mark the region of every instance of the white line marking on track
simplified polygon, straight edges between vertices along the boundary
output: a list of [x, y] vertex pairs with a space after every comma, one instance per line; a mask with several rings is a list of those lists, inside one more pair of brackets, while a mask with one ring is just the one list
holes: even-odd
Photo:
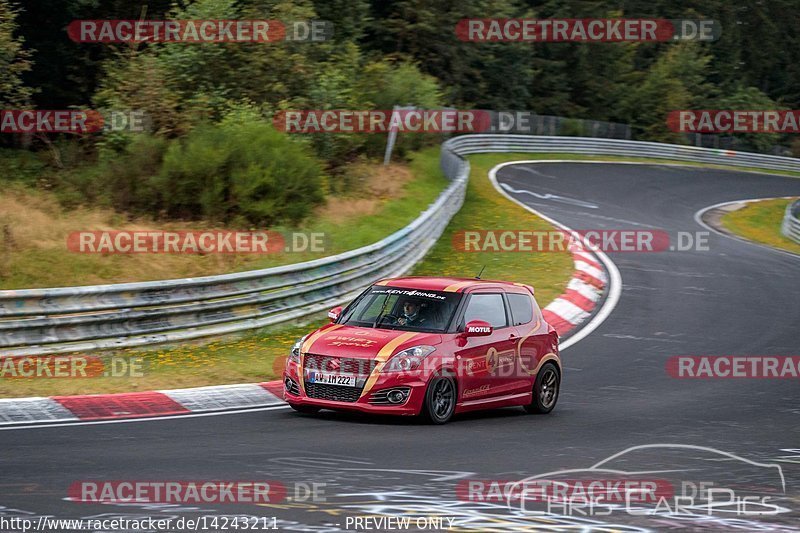
[[517, 194], [527, 194], [543, 200], [551, 200], [577, 206], [593, 209], [598, 209], [597, 205], [588, 202], [552, 194], [548, 193], [542, 194], [523, 189], [515, 189], [507, 184], [501, 184], [500, 186], [510, 192]]
[[552, 179], [560, 179], [556, 176], [555, 176], [541, 172], [537, 170], [532, 168], [521, 167], [516, 170], [518, 170], [523, 171], [529, 173], [547, 178]]
[[[603, 323], [615, 308], [620, 298], [622, 283], [620, 272], [611, 259], [604, 252], [597, 250], [596, 254], [605, 266], [609, 274], [608, 295], [598, 313], [583, 327], [560, 346], [560, 350], [564, 350], [581, 341]], [[496, 190], [513, 202], [554, 225], [568, 232], [572, 230], [566, 226], [550, 218], [513, 197], [498, 184], [496, 174], [502, 168], [512, 165], [548, 163], [571, 163], [575, 161], [563, 160], [524, 160], [500, 163], [489, 171], [489, 178]], [[616, 163], [608, 161], [582, 161], [586, 163]]]
[[155, 421], [203, 417], [250, 413], [290, 408], [288, 404], [257, 408], [245, 409], [226, 411], [159, 416], [140, 418], [105, 420], [75, 422], [71, 423], [40, 424], [15, 426], [0, 427], [0, 431], [40, 429], [48, 428], [93, 425]]

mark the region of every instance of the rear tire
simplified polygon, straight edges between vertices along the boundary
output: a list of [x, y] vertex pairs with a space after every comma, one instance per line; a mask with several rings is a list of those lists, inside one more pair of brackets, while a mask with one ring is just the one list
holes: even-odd
[[289, 404], [292, 409], [300, 413], [310, 415], [318, 414], [321, 409], [317, 407], [301, 405]]
[[426, 391], [425, 399], [422, 411], [424, 419], [433, 424], [439, 425], [447, 423], [452, 417], [455, 411], [457, 391], [455, 382], [450, 376], [442, 376], [440, 377], [434, 377], [430, 382]]
[[528, 413], [539, 414], [546, 414], [551, 412], [557, 403], [560, 387], [560, 374], [554, 364], [547, 362], [540, 368], [533, 386], [533, 395], [531, 403], [523, 407]]

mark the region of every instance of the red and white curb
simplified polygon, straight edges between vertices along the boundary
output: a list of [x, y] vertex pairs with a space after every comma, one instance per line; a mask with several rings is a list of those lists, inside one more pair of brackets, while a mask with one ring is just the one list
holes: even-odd
[[561, 336], [573, 329], [589, 317], [602, 297], [603, 292], [608, 282], [608, 278], [603, 268], [598, 260], [581, 246], [576, 244], [571, 249], [575, 270], [565, 292], [545, 307], [542, 311], [543, 316], [547, 322], [551, 324]]
[[284, 404], [282, 396], [282, 383], [277, 381], [254, 384], [239, 384], [170, 390], [110, 394], [0, 399], [0, 427], [49, 423], [93, 421], [145, 418], [252, 409]]

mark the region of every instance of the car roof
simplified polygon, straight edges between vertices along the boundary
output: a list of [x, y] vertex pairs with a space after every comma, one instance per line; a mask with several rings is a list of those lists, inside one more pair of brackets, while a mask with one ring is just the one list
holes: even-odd
[[517, 292], [521, 289], [530, 291], [533, 294], [533, 287], [519, 283], [494, 280], [483, 280], [472, 278], [440, 277], [412, 276], [407, 277], [391, 278], [383, 279], [374, 285], [423, 290], [428, 290], [450, 292], [469, 292], [473, 290], [486, 288], [491, 289], [511, 290], [511, 292]]

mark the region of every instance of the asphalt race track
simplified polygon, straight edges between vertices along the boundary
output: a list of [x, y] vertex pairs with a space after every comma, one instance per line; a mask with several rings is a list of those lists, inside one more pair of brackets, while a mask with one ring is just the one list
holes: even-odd
[[[517, 408], [458, 417], [446, 426], [424, 426], [412, 420], [373, 418], [325, 412], [315, 417], [296, 414], [285, 408], [219, 416], [0, 431], [0, 512], [2, 517], [182, 516], [239, 515], [275, 517], [278, 529], [288, 531], [367, 530], [352, 521], [354, 517], [379, 516], [442, 517], [442, 528], [431, 522], [429, 530], [446, 530], [450, 517], [454, 530], [503, 531], [638, 531], [642, 530], [749, 531], [800, 531], [800, 382], [796, 379], [674, 379], [664, 370], [668, 357], [678, 355], [800, 355], [800, 259], [711, 232], [708, 251], [608, 254], [621, 272], [621, 298], [610, 316], [591, 334], [564, 352], [565, 373], [559, 405], [550, 416], [530, 416]], [[574, 229], [662, 229], [673, 233], [707, 231], [693, 219], [697, 211], [719, 202], [800, 194], [800, 179], [751, 173], [654, 165], [539, 163], [507, 166], [497, 172], [497, 182], [530, 207]], [[515, 480], [565, 469], [585, 470], [621, 452], [589, 477], [606, 480], [635, 472], [639, 477], [670, 480], [676, 491], [705, 482], [753, 497], [760, 504], [745, 508], [715, 497], [713, 507], [701, 498], [681, 509], [672, 506], [634, 514], [622, 504], [602, 511], [561, 507], [546, 512], [500, 501], [480, 502], [456, 492], [468, 480]], [[68, 499], [68, 486], [82, 480], [264, 480], [280, 480], [293, 496], [295, 482], [324, 484], [325, 502], [299, 499], [276, 504], [161, 505], [76, 503]], [[394, 530], [386, 523], [371, 522], [372, 530]], [[560, 479], [575, 479], [580, 473], [568, 473]]]

